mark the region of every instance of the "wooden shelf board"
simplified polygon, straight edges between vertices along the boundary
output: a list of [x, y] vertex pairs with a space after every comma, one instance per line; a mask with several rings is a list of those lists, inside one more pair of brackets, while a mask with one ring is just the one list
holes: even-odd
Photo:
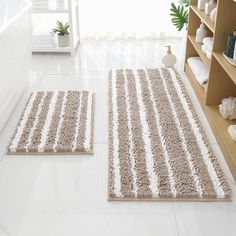
[[228, 133], [228, 127], [231, 125], [236, 125], [236, 121], [232, 121], [223, 119], [224, 118], [220, 115], [218, 106], [204, 106], [203, 109], [205, 109], [207, 117], [212, 129], [221, 148], [225, 158], [232, 173], [236, 181], [236, 144], [231, 138]]
[[197, 52], [200, 57], [204, 63], [208, 68], [209, 70], [210, 66], [210, 61], [207, 57], [203, 52], [201, 46], [202, 48], [202, 44], [197, 43], [195, 40], [195, 36], [189, 35], [188, 34], [188, 38], [191, 43]]
[[200, 86], [200, 85], [195, 78], [195, 77], [190, 68], [188, 64], [186, 62], [185, 67], [185, 72], [198, 98], [201, 104], [203, 105], [205, 104], [206, 96], [206, 92], [204, 88]]
[[190, 6], [191, 8], [198, 16], [202, 21], [209, 29], [212, 33], [214, 33], [214, 29], [215, 25], [214, 24], [210, 19], [210, 17], [206, 15], [204, 11], [200, 11], [197, 7], [198, 6], [192, 5]]
[[218, 62], [229, 76], [236, 86], [236, 68], [231, 65], [230, 64], [224, 57], [223, 54], [223, 52], [214, 52], [213, 55], [216, 59]]
[[228, 127], [231, 125], [236, 125], [236, 121], [232, 121], [223, 119], [219, 112], [218, 106], [214, 105], [215, 106], [206, 106], [205, 101], [206, 94], [204, 90], [198, 83], [194, 77], [194, 76], [190, 68], [186, 62], [185, 68], [185, 72], [187, 76], [204, 111], [206, 115], [210, 125], [219, 143], [223, 153], [231, 171], [234, 176], [234, 177], [236, 181], [236, 144], [230, 137], [228, 133]]

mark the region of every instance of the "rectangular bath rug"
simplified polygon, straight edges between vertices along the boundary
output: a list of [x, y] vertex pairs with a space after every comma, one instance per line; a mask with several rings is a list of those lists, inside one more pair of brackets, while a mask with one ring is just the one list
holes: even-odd
[[36, 91], [32, 92], [15, 133], [8, 148], [8, 154], [93, 154], [93, 134], [94, 112], [94, 93], [87, 91], [58, 91]]
[[112, 70], [109, 74], [109, 157], [108, 196], [109, 200], [172, 200], [195, 201], [225, 201], [230, 200], [231, 191], [225, 179], [224, 175], [210, 146], [182, 81], [179, 75], [175, 69], [148, 69], [130, 70]]

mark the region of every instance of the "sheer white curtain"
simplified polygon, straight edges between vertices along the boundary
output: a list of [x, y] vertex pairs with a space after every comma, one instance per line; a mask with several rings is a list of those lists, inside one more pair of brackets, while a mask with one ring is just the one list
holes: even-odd
[[96, 39], [105, 38], [111, 39], [116, 38], [153, 38], [165, 36], [174, 36], [178, 35], [174, 26], [172, 25], [169, 11], [171, 2], [178, 2], [178, 0], [79, 0], [80, 12], [80, 24], [81, 38], [92, 38]]

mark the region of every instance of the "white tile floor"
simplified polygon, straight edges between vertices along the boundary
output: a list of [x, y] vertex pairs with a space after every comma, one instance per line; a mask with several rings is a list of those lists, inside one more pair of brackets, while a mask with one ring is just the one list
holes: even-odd
[[162, 202], [110, 202], [106, 201], [107, 191], [107, 105], [107, 71], [111, 68], [141, 68], [146, 67], [153, 68], [161, 66], [161, 56], [166, 52], [163, 46], [170, 43], [179, 61], [178, 67], [180, 67], [183, 53], [182, 46], [182, 40], [170, 39], [169, 40], [147, 41], [83, 41], [77, 51], [76, 58], [65, 54], [56, 55], [52, 54], [33, 54], [31, 70], [31, 89], [93, 89], [96, 94], [95, 151], [94, 156], [8, 156], [4, 154], [7, 143], [15, 128], [25, 102], [26, 95], [19, 103], [5, 129], [0, 136], [0, 236], [76, 236], [80, 235], [87, 236], [111, 236], [115, 235], [130, 236], [158, 236], [196, 236], [236, 236], [236, 188], [216, 141], [210, 130], [205, 118], [187, 81], [186, 82], [193, 100], [213, 147], [226, 174], [233, 191], [233, 202], [228, 203]]

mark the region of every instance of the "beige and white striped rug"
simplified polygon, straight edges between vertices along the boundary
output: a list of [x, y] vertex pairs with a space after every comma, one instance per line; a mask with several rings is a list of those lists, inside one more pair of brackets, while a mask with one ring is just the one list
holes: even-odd
[[17, 128], [14, 136], [8, 148], [8, 154], [85, 154], [89, 154], [93, 153], [93, 133], [94, 111], [94, 93], [87, 91], [36, 91], [32, 92]]
[[109, 200], [174, 200], [207, 201], [230, 200], [231, 192], [223, 173], [209, 144], [184, 86], [178, 73], [173, 69], [148, 69], [130, 70], [114, 70], [110, 72], [109, 77], [109, 173], [108, 196]]

